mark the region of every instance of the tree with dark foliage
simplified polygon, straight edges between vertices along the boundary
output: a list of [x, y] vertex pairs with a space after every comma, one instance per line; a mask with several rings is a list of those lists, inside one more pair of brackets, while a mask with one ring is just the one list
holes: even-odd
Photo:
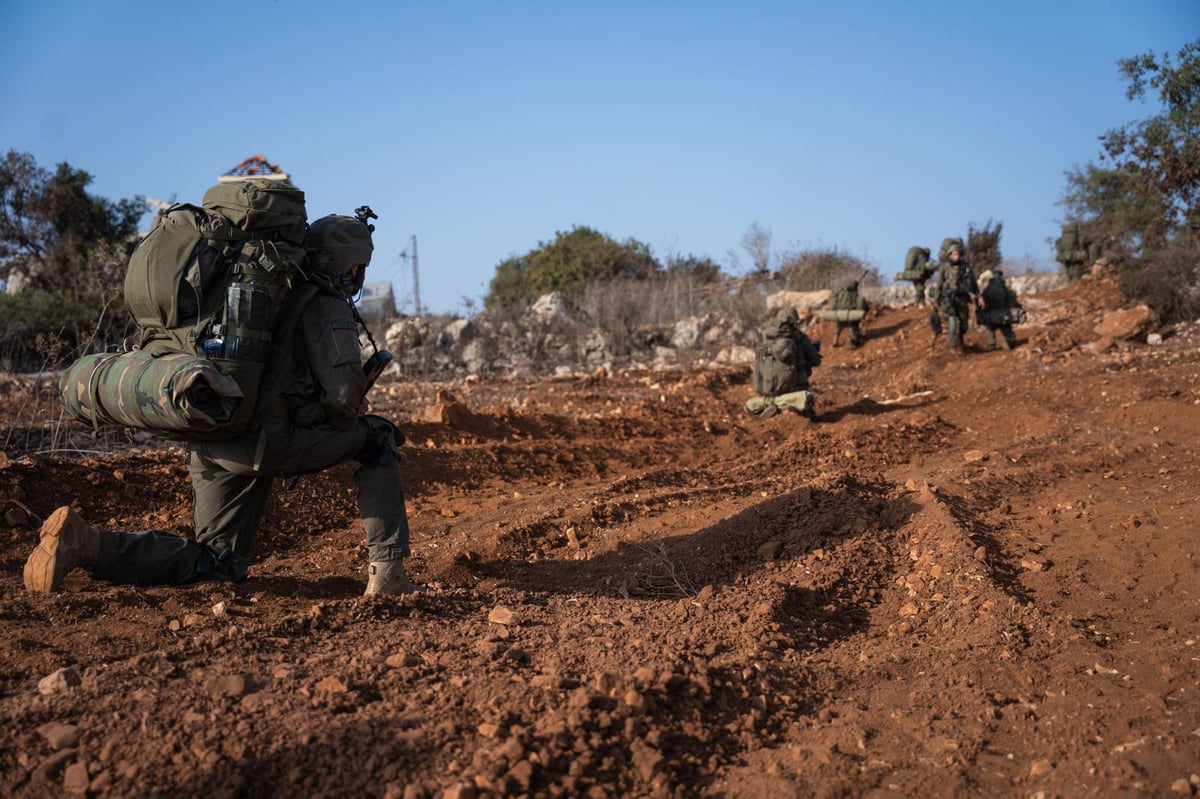
[[39, 167], [31, 154], [9, 150], [0, 162], [0, 277], [8, 291], [0, 294], [0, 368], [34, 368], [46, 365], [46, 336], [50, 337], [65, 357], [74, 357], [97, 342], [114, 343], [124, 336], [130, 324], [120, 300], [125, 267], [145, 206], [139, 197], [113, 202], [87, 193], [92, 176], [63, 162], [51, 173]]

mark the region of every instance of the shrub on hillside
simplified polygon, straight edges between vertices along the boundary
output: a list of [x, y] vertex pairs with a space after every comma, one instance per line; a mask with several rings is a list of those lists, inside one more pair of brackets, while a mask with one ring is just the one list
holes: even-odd
[[784, 255], [778, 274], [784, 289], [795, 291], [815, 291], [825, 289], [835, 289], [845, 279], [858, 279], [865, 285], [879, 284], [881, 280], [877, 269], [859, 257], [835, 248], [806, 250]]
[[1175, 323], [1200, 319], [1200, 249], [1184, 243], [1177, 243], [1147, 254], [1140, 263], [1121, 270], [1119, 274], [1120, 285], [1128, 296], [1141, 300], [1154, 309], [1164, 323]]

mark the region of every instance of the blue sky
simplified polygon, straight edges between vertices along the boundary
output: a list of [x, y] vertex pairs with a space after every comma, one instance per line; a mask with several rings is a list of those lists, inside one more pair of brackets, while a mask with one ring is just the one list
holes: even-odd
[[393, 280], [403, 310], [411, 310], [411, 271], [399, 255], [417, 235], [422, 301], [432, 311], [462, 310], [462, 298], [482, 299], [497, 263], [581, 224], [648, 244], [657, 256], [704, 254], [727, 266], [752, 222], [771, 231], [774, 251], [836, 246], [871, 261], [890, 277], [912, 244], [936, 248], [944, 236], [965, 235], [968, 222], [1001, 221], [1004, 257], [1050, 269], [1066, 169], [1098, 158], [1100, 133], [1157, 112], [1157, 102], [1128, 102], [1114, 62], [1143, 52], [1172, 53], [1200, 34], [1200, 2], [1193, 0], [850, 2], [358, 2], [103, 2], [96, 0], [0, 1], [0, 148], [31, 152], [46, 169], [63, 160], [94, 175], [93, 192], [114, 199], [139, 195], [196, 202], [218, 175], [256, 152], [283, 166], [306, 193], [310, 218], [370, 204], [380, 215], [369, 281]]

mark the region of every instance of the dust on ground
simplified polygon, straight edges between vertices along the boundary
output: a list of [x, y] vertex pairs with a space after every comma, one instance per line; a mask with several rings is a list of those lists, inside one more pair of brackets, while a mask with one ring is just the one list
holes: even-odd
[[[832, 329], [818, 328], [826, 361], [815, 373], [820, 423], [789, 414], [757, 422], [740, 410], [750, 393], [749, 368], [637, 372], [539, 381], [490, 380], [379, 385], [373, 408], [402, 422], [416, 576], [432, 588], [418, 597], [363, 599], [365, 553], [347, 466], [277, 494], [261, 534], [259, 558], [247, 582], [144, 588], [97, 584], [78, 572], [59, 595], [29, 595], [21, 586], [21, 565], [37, 538], [37, 519], [68, 502], [99, 527], [189, 532], [188, 479], [179, 450], [140, 447], [119, 454], [51, 453], [0, 460], [0, 771], [12, 795], [469, 797], [506, 796], [790, 797], [1195, 795], [1200, 787], [1200, 592], [1196, 558], [1200, 456], [1200, 326], [1176, 327], [1158, 347], [1095, 332], [1105, 313], [1127, 305], [1109, 282], [1093, 281], [1029, 300], [1016, 351], [983, 351], [981, 331], [971, 331], [965, 357], [931, 344], [924, 311], [887, 308], [871, 315], [864, 348], [831, 348]], [[0, 391], [10, 436], [23, 396], [10, 385]]]

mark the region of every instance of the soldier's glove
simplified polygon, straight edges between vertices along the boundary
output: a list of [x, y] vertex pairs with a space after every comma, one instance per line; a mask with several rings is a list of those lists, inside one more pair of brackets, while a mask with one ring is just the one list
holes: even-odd
[[354, 458], [364, 465], [382, 466], [401, 459], [399, 448], [404, 442], [404, 437], [387, 419], [374, 415], [363, 415], [362, 419], [369, 426], [363, 446]]

